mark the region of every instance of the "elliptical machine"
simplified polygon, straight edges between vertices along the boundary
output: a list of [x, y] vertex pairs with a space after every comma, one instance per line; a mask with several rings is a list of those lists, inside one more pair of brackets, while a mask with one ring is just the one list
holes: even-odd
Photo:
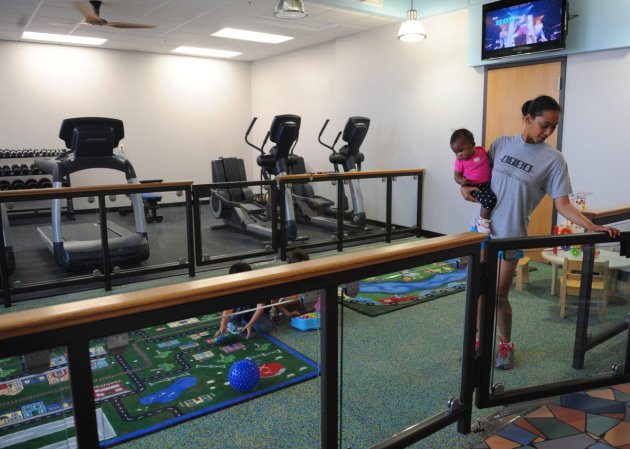
[[[332, 145], [324, 143], [321, 138], [329, 122], [328, 118], [319, 133], [318, 142], [333, 152], [328, 158], [334, 167], [334, 172], [339, 172], [339, 164], [347, 172], [360, 171], [364, 156], [359, 150], [369, 128], [370, 119], [363, 117], [349, 117], [343, 131], [338, 133]], [[315, 224], [322, 224], [336, 227], [336, 221], [315, 215], [314, 210], [329, 216], [336, 216], [337, 211], [332, 200], [315, 195], [312, 187], [306, 183], [300, 184], [295, 183], [293, 191], [298, 208], [302, 216]], [[344, 228], [366, 230], [366, 216], [360, 186], [359, 179], [351, 179], [349, 184], [352, 204], [352, 208], [350, 211], [346, 200], [342, 206], [344, 210]], [[305, 173], [304, 161], [301, 157], [294, 156], [294, 174], [301, 174]], [[341, 136], [346, 143], [337, 151], [335, 146]]]
[[[210, 201], [212, 215], [216, 218], [221, 218], [226, 225], [254, 233], [261, 236], [271, 238], [272, 230], [270, 226], [260, 224], [271, 220], [271, 211], [268, 204], [263, 204], [257, 200], [249, 187], [237, 187], [225, 189], [214, 189]], [[260, 152], [257, 161], [264, 179], [270, 179], [270, 175], [276, 176], [287, 174], [290, 153], [298, 138], [301, 117], [293, 115], [282, 115], [274, 117], [270, 130], [267, 133], [260, 148], [247, 139], [258, 117], [253, 118], [245, 134], [246, 143]], [[244, 160], [231, 157], [212, 161], [212, 183], [233, 182], [247, 182]], [[287, 240], [298, 240], [293, 203], [287, 186], [287, 193], [284, 198], [286, 214], [286, 230]], [[264, 147], [269, 139], [277, 145], [270, 149], [268, 155], [264, 151]]]

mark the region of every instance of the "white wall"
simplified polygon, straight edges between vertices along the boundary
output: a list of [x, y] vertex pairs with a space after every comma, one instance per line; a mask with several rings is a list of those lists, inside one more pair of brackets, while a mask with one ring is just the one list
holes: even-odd
[[[253, 114], [270, 118], [289, 109], [303, 118], [300, 143], [295, 151], [305, 157], [307, 166], [312, 171], [327, 171], [331, 169], [325, 149], [317, 144], [317, 135], [325, 118], [331, 118], [326, 140], [331, 141], [350, 115], [362, 115], [371, 118], [371, 126], [361, 150], [366, 156], [363, 170], [399, 168], [426, 168], [423, 227], [432, 231], [446, 233], [459, 232], [472, 214], [471, 206], [462, 200], [452, 174], [454, 158], [449, 146], [450, 133], [458, 127], [467, 127], [477, 135], [481, 134], [483, 90], [483, 71], [466, 66], [467, 11], [460, 11], [423, 20], [430, 39], [417, 44], [405, 44], [396, 39], [397, 25], [380, 28], [337, 40], [334, 46], [328, 44], [254, 63], [252, 69], [252, 106]], [[394, 221], [403, 224], [412, 224], [415, 216], [413, 184], [400, 181], [402, 187], [395, 190]], [[378, 182], [363, 182], [362, 186], [369, 218], [384, 219], [384, 187]], [[268, 99], [269, 91], [274, 93], [273, 102]]]
[[625, 49], [569, 56], [567, 65], [563, 141], [563, 152], [569, 164], [574, 192], [592, 192], [591, 196], [587, 197], [587, 206], [593, 208], [601, 208], [630, 203], [630, 140], [628, 136], [630, 124], [630, 85], [628, 81], [630, 72], [630, 49]]
[[[221, 155], [250, 156], [241, 138], [251, 115], [250, 64], [241, 62], [40, 44], [0, 42], [2, 101], [0, 120], [2, 135], [0, 148], [63, 148], [64, 144], [58, 137], [60, 124], [64, 118], [83, 116], [101, 116], [118, 118], [124, 121], [126, 136], [123, 143], [140, 179], [189, 180], [204, 184], [211, 181], [210, 161]], [[124, 182], [122, 175], [112, 177], [111, 172], [90, 171], [72, 176], [73, 185]]]

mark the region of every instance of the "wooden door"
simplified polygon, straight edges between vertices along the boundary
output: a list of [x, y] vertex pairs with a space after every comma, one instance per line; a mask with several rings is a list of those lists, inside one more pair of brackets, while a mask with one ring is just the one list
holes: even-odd
[[[488, 68], [486, 74], [486, 83], [484, 144], [487, 149], [497, 137], [504, 135], [514, 135], [522, 132], [524, 126], [521, 107], [526, 100], [532, 99], [540, 95], [549, 95], [560, 102], [561, 98], [560, 94], [562, 71], [562, 61], [551, 62], [500, 68]], [[552, 233], [553, 223], [553, 200], [547, 195], [543, 199], [530, 218], [528, 230], [528, 235], [547, 235]], [[557, 148], [557, 140], [561, 125], [557, 131], [545, 141], [551, 146]]]

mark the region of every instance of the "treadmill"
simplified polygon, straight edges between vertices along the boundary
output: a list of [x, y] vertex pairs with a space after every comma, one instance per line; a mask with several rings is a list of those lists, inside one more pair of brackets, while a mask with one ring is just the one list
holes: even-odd
[[13, 247], [11, 239], [10, 230], [9, 220], [6, 205], [5, 203], [0, 203], [0, 213], [2, 217], [2, 231], [4, 240], [5, 252], [7, 260], [8, 274], [12, 274], [15, 269], [15, 259]]
[[[42, 172], [51, 175], [53, 188], [62, 188], [62, 179], [72, 173], [89, 169], [102, 168], [120, 171], [124, 173], [128, 183], [133, 184], [138, 183], [134, 168], [128, 159], [122, 160], [114, 156], [113, 151], [124, 136], [123, 122], [117, 119], [93, 117], [65, 119], [62, 123], [59, 136], [70, 150], [54, 159], [36, 158], [34, 162]], [[40, 237], [59, 265], [68, 271], [83, 271], [102, 268], [102, 252], [100, 223], [77, 223], [61, 225], [61, 199], [53, 199], [51, 209], [51, 226], [37, 227]], [[140, 194], [131, 194], [131, 198], [135, 219], [135, 231], [130, 231], [111, 221], [107, 220], [108, 244], [112, 265], [125, 266], [134, 265], [149, 259], [149, 247], [146, 232], [144, 211]]]

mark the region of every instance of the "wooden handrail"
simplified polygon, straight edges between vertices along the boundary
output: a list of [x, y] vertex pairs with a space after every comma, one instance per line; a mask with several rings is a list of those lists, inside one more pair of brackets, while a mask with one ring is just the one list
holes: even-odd
[[17, 196], [26, 198], [31, 196], [44, 195], [57, 195], [61, 192], [65, 193], [77, 193], [96, 194], [100, 192], [119, 191], [130, 191], [142, 189], [159, 189], [164, 190], [190, 187], [194, 181], [177, 181], [175, 182], [145, 183], [131, 184], [127, 183], [121, 184], [86, 186], [77, 186], [57, 188], [32, 189], [14, 190], [6, 190], [0, 192], [0, 201], [8, 197], [12, 198]]
[[277, 179], [282, 181], [301, 180], [310, 180], [334, 176], [335, 177], [342, 177], [363, 178], [368, 177], [391, 176], [399, 175], [400, 176], [424, 173], [427, 169], [393, 169], [387, 170], [365, 171], [343, 172], [311, 173], [288, 175], [278, 176]]
[[626, 214], [630, 213], [630, 205], [626, 205], [622, 206], [617, 206], [609, 208], [586, 210], [582, 214], [591, 219], [599, 219], [613, 216], [618, 215]]
[[238, 293], [337, 273], [342, 270], [350, 270], [455, 248], [462, 246], [480, 243], [487, 237], [483, 234], [468, 232], [356, 252], [337, 255], [296, 264], [277, 266], [249, 272], [222, 276], [109, 296], [0, 315], [0, 339], [22, 336], [139, 313]]

